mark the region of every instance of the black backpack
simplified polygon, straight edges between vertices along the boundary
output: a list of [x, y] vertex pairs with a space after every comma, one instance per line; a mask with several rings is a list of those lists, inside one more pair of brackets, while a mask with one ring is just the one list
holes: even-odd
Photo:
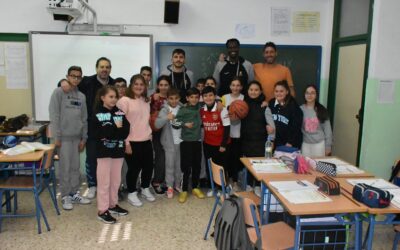
[[251, 243], [249, 238], [244, 220], [242, 205], [242, 200], [238, 197], [232, 196], [232, 197], [225, 199], [220, 210], [217, 215], [215, 220], [214, 231], [214, 241], [216, 246], [218, 250], [250, 250], [254, 249]]

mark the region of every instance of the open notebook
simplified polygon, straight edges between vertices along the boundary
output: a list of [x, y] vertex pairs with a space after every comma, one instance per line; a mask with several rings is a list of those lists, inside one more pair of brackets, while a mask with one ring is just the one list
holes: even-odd
[[2, 150], [3, 154], [12, 156], [14, 155], [18, 155], [36, 151], [37, 150], [46, 150], [50, 149], [50, 146], [43, 144], [39, 142], [21, 142], [20, 144], [12, 148], [6, 149], [7, 150]]
[[256, 173], [291, 173], [292, 171], [282, 160], [278, 159], [250, 159], [252, 166]]

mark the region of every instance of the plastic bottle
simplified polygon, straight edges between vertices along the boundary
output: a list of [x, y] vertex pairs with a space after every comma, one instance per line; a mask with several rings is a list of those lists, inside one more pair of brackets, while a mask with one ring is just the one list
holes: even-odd
[[265, 158], [272, 158], [273, 156], [273, 144], [271, 140], [271, 136], [268, 136], [267, 140], [265, 144]]

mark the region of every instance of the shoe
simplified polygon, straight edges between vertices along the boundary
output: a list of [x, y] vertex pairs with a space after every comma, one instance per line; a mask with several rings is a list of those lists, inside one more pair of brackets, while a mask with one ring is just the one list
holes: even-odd
[[234, 182], [233, 185], [232, 189], [234, 193], [235, 192], [240, 192], [242, 190], [240, 186], [237, 182]]
[[117, 205], [113, 208], [109, 208], [108, 212], [109, 211], [112, 214], [118, 215], [119, 216], [123, 216], [128, 215], [129, 211], [120, 207]]
[[116, 223], [116, 219], [111, 215], [109, 211], [105, 211], [105, 212], [99, 215], [98, 214], [98, 219], [102, 221], [107, 224], [112, 224]]
[[192, 194], [195, 196], [200, 199], [204, 199], [205, 197], [204, 193], [198, 188], [193, 188], [192, 190]]
[[259, 197], [261, 197], [261, 187], [260, 186], [256, 186], [254, 189], [254, 193]]
[[72, 199], [72, 203], [77, 204], [82, 204], [84, 205], [92, 203], [90, 202], [92, 201], [88, 199], [83, 197], [78, 193], [76, 193], [72, 196], [71, 201]]
[[173, 187], [175, 188], [173, 188], [175, 192], [180, 193], [182, 192], [182, 188], [181, 188], [179, 184], [179, 186], [177, 185], [175, 186]]
[[252, 192], [253, 190], [253, 188], [249, 185], [247, 185], [246, 188], [246, 192]]
[[73, 198], [69, 195], [62, 197], [62, 206], [64, 210], [72, 210], [73, 208], [73, 206], [71, 198]]
[[168, 187], [167, 193], [167, 197], [170, 199], [172, 199], [174, 194], [174, 189], [172, 187]]
[[180, 193], [179, 196], [178, 201], [181, 203], [185, 203], [187, 199], [188, 195], [188, 192], [186, 191], [184, 191]]
[[155, 201], [155, 198], [151, 192], [149, 188], [144, 188], [143, 190], [142, 188], [141, 194], [146, 200], [151, 202]]
[[165, 194], [165, 190], [161, 184], [156, 183], [152, 183], [152, 186], [156, 194], [160, 195]]
[[212, 189], [211, 189], [207, 191], [206, 196], [209, 198], [214, 196], [214, 193]]
[[90, 199], [94, 199], [96, 197], [96, 193], [97, 189], [96, 186], [91, 186], [93, 187], [89, 187], [87, 194], [87, 195], [86, 197]]
[[138, 207], [142, 206], [143, 204], [138, 197], [137, 192], [138, 191], [130, 193], [128, 195], [128, 202], [132, 205]]

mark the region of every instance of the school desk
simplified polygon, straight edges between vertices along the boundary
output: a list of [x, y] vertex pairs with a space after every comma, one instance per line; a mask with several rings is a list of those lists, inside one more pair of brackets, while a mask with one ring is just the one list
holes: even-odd
[[[367, 214], [363, 214], [360, 219], [364, 221], [369, 223], [369, 228], [367, 231], [364, 241], [363, 248], [370, 250], [372, 249], [373, 240], [375, 225], [396, 225], [400, 224], [400, 220], [396, 220], [396, 215], [400, 213], [400, 209], [392, 204], [386, 208], [372, 208], [365, 206], [367, 209]], [[353, 185], [347, 182], [347, 178], [335, 178], [340, 184], [344, 194], [352, 199], [352, 195]], [[377, 221], [377, 215], [383, 215], [386, 219]], [[361, 204], [356, 201], [353, 199], [355, 203]]]
[[17, 132], [0, 132], [0, 137], [1, 139], [5, 137], [6, 136], [14, 136], [21, 140], [26, 141], [31, 141], [29, 142], [35, 141], [41, 138], [41, 142], [45, 144], [47, 141], [46, 132], [47, 124], [43, 124], [42, 126], [35, 126], [35, 128], [18, 130]]

